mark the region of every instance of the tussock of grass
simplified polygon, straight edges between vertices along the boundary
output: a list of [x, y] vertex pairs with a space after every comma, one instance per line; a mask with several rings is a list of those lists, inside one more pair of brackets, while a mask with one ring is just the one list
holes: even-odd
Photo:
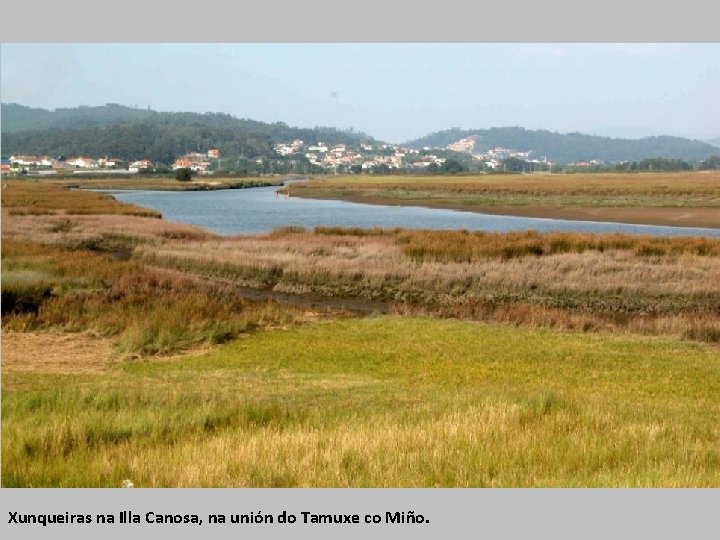
[[[147, 269], [137, 262], [120, 260], [110, 255], [9, 241], [3, 247], [3, 273], [10, 269], [10, 280], [3, 280], [2, 301], [9, 317], [2, 319], [7, 328], [31, 330], [51, 328], [74, 332], [89, 331], [115, 339], [117, 353], [125, 356], [165, 354], [203, 343], [214, 344], [221, 343], [263, 325], [286, 324], [298, 317], [299, 311], [266, 303], [255, 303], [244, 300], [230, 287], [207, 284], [161, 270]], [[16, 279], [29, 268], [33, 268], [39, 278], [31, 282]]]
[[692, 339], [715, 340], [719, 319], [720, 240], [700, 238], [657, 238], [615, 234], [601, 235], [570, 233], [497, 233], [388, 229], [323, 228], [309, 231], [293, 229], [278, 230], [266, 236], [219, 239], [190, 243], [171, 242], [137, 248], [140, 258], [150, 263], [248, 286], [290, 293], [359, 298], [392, 303], [398, 312], [435, 314], [536, 326], [591, 330], [629, 329], [652, 334], [671, 334]]
[[[355, 236], [357, 237], [376, 236], [391, 237], [397, 235], [404, 230], [400, 228], [389, 228], [374, 227], [370, 228], [350, 227], [324, 227], [320, 226], [314, 228], [314, 234], [318, 235], [337, 236]], [[296, 231], [286, 231], [291, 233]]]

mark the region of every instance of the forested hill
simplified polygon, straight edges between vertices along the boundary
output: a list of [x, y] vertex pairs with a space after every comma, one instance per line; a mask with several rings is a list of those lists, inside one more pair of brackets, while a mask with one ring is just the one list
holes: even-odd
[[[379, 142], [365, 134], [328, 127], [302, 128], [291, 127], [283, 123], [269, 123], [239, 118], [223, 113], [160, 112], [111, 104], [94, 107], [63, 108], [52, 111], [15, 104], [1, 104], [2, 156], [17, 154], [35, 154], [55, 156], [108, 156], [131, 160], [145, 158], [168, 164], [179, 156], [192, 151], [204, 151], [213, 147], [219, 148], [223, 156], [252, 159], [258, 157], [277, 158], [272, 144], [300, 139], [310, 144], [322, 141], [329, 145], [341, 144], [354, 145]], [[501, 147], [522, 152], [531, 152], [530, 158], [547, 158], [556, 162], [595, 160], [614, 162], [627, 160], [632, 161], [658, 157], [691, 161], [700, 161], [720, 153], [720, 148], [697, 140], [666, 136], [637, 139], [620, 139], [576, 133], [562, 134], [545, 130], [527, 130], [518, 126], [478, 130], [461, 130], [456, 128], [431, 134], [408, 143], [412, 147], [444, 148], [450, 144], [473, 135], [479, 136], [472, 152], [477, 153]]]
[[115, 104], [108, 104], [103, 106], [68, 108], [60, 108], [53, 111], [39, 108], [33, 108], [13, 103], [7, 104], [3, 103], [1, 111], [2, 119], [2, 133], [8, 133], [33, 130], [45, 130], [53, 128], [68, 129], [77, 129], [107, 125], [151, 118], [159, 113], [144, 109], [137, 109]]
[[110, 156], [125, 159], [147, 158], [156, 161], [168, 163], [184, 153], [216, 147], [226, 156], [265, 157], [277, 157], [272, 148], [274, 143], [301, 139], [310, 144], [321, 141], [327, 144], [356, 144], [377, 142], [371, 137], [360, 132], [344, 131], [329, 127], [297, 128], [281, 123], [268, 123], [238, 118], [222, 113], [171, 113], [137, 109], [111, 104], [99, 107], [84, 107], [51, 111], [26, 107], [15, 104], [2, 104], [2, 155], [21, 154]]
[[586, 135], [578, 133], [563, 134], [544, 130], [528, 130], [518, 127], [489, 128], [488, 129], [468, 130], [452, 129], [433, 133], [421, 138], [407, 142], [408, 146], [419, 148], [427, 147], [442, 148], [459, 140], [475, 135], [480, 136], [473, 151], [480, 152], [499, 147], [512, 149], [524, 152], [529, 151], [532, 158], [541, 158], [545, 156], [552, 161], [561, 162], [570, 162], [583, 160], [618, 161], [631, 161], [657, 157], [681, 159], [688, 161], [699, 161], [718, 154], [718, 148], [704, 142], [677, 137], [667, 136], [648, 137], [639, 139], [624, 139]]

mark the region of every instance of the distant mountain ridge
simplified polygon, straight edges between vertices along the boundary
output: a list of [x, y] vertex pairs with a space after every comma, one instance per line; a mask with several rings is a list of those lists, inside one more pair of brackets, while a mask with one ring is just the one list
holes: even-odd
[[531, 153], [530, 157], [539, 158], [546, 157], [555, 162], [567, 162], [596, 160], [614, 162], [639, 160], [658, 157], [694, 161], [700, 161], [718, 153], [718, 148], [707, 143], [696, 140], [670, 136], [656, 136], [637, 139], [622, 139], [573, 133], [563, 134], [546, 130], [529, 130], [519, 127], [503, 127], [497, 128], [463, 130], [456, 128], [435, 132], [424, 137], [406, 142], [408, 146], [415, 148], [444, 148], [460, 140], [475, 136], [479, 137], [475, 145], [475, 151], [484, 151], [499, 147]]

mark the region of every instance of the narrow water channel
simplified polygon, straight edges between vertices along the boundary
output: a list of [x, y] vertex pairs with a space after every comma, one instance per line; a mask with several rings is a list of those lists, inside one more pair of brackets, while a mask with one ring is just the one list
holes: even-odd
[[342, 201], [306, 199], [278, 196], [274, 187], [230, 190], [177, 192], [159, 191], [134, 191], [112, 192], [118, 200], [159, 210], [165, 219], [198, 225], [219, 234], [230, 235], [265, 233], [282, 226], [297, 225], [310, 229], [317, 226], [362, 227], [391, 227], [441, 229], [460, 229], [502, 232], [522, 230], [584, 232], [621, 232], [631, 234], [720, 237], [720, 229], [659, 226], [487, 215], [477, 213], [417, 207], [369, 205]]

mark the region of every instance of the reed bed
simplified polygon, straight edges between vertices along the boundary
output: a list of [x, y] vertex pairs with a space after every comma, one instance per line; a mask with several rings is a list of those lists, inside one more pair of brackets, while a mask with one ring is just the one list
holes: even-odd
[[[398, 311], [431, 313], [491, 320], [508, 320], [508, 313], [514, 313], [514, 323], [544, 318], [539, 313], [554, 314], [548, 321], [560, 321], [559, 313], [565, 313], [566, 327], [617, 328], [644, 328], [653, 333], [673, 328], [676, 333], [687, 336], [716, 336], [720, 313], [720, 240], [698, 238], [665, 238], [564, 233], [473, 233], [465, 231], [361, 230], [328, 228], [306, 231], [295, 228], [257, 237], [240, 237], [193, 242], [175, 241], [139, 247], [136, 255], [147, 262], [242, 285], [288, 292], [364, 298], [393, 302]], [[531, 318], [523, 314], [529, 310], [536, 310]], [[593, 321], [579, 325], [576, 320]]]
[[88, 332], [113, 339], [116, 353], [121, 357], [167, 354], [199, 345], [220, 343], [263, 326], [290, 324], [301, 318], [303, 310], [267, 302], [254, 302], [242, 299], [233, 287], [204, 282], [164, 270], [147, 268], [137, 262], [119, 260], [111, 255], [80, 249], [70, 249], [9, 241], [3, 243], [3, 281], [2, 286], [3, 328], [19, 331], [60, 330], [67, 332]]

